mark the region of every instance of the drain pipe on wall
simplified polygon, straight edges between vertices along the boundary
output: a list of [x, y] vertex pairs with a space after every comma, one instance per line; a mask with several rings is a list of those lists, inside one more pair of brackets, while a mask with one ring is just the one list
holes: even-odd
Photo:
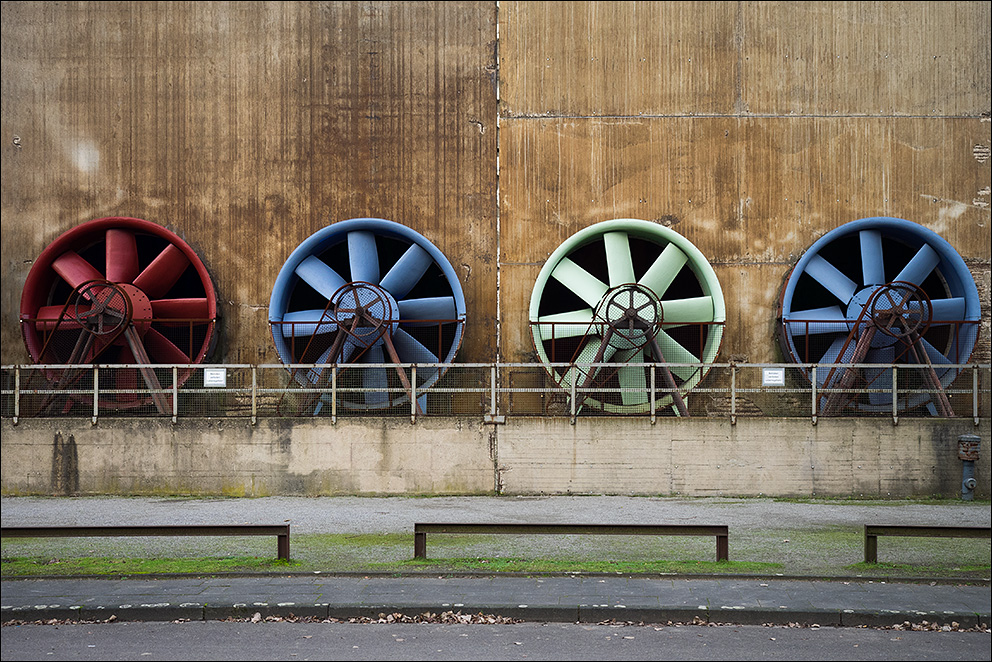
[[975, 463], [979, 459], [980, 443], [980, 437], [976, 435], [962, 435], [958, 437], [958, 458], [963, 461], [961, 492], [961, 499], [970, 501], [974, 499], [974, 491], [977, 484], [975, 477]]

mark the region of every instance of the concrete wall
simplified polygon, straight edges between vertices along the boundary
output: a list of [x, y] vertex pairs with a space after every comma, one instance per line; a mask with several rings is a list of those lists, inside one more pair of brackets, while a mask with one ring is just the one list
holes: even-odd
[[[3, 421], [2, 493], [7, 494], [176, 494], [245, 496], [371, 494], [617, 494], [707, 496], [831, 496], [898, 497], [960, 494], [962, 464], [957, 455], [957, 436], [975, 433], [988, 440], [991, 427], [987, 418], [977, 427], [970, 420], [952, 421], [865, 419], [822, 419], [815, 425], [800, 419], [739, 419], [735, 426], [726, 419], [669, 420], [581, 418], [573, 425], [566, 419], [515, 417], [500, 425], [484, 424], [479, 419], [425, 418], [414, 424], [402, 419], [339, 419], [338, 423], [263, 420], [255, 427], [239, 421], [137, 421], [101, 419], [95, 427], [87, 421]], [[990, 450], [985, 447], [976, 466], [979, 499], [991, 496]]]

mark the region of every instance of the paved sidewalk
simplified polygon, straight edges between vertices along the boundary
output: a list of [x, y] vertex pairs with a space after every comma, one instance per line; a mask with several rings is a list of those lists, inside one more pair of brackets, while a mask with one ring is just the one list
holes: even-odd
[[990, 586], [745, 578], [641, 578], [588, 575], [563, 577], [483, 576], [472, 577], [266, 576], [196, 578], [88, 579], [23, 579], [2, 581], [2, 621], [58, 619], [85, 620], [205, 620], [267, 616], [330, 618], [376, 617], [382, 614], [420, 615], [427, 611], [489, 614], [531, 621], [578, 622], [626, 621], [649, 622], [688, 622], [697, 619], [713, 623], [778, 624], [794, 623], [845, 626], [878, 626], [924, 621], [973, 627], [990, 622]]

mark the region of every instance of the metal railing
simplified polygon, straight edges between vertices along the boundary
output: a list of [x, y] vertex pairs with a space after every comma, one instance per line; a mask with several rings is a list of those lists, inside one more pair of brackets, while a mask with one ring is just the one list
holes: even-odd
[[[934, 417], [989, 419], [992, 378], [989, 364], [902, 365], [880, 364], [762, 364], [740, 363], [684, 364], [622, 364], [465, 363], [461, 364], [343, 364], [259, 365], [237, 364], [148, 365], [4, 365], [1, 374], [0, 416], [16, 423], [23, 418], [90, 418], [93, 423], [104, 417], [213, 418], [296, 418], [383, 417], [478, 416], [491, 423], [505, 422], [507, 416], [577, 417], [623, 415], [656, 419], [678, 416], [667, 377], [704, 372], [702, 379], [682, 397], [688, 417], [727, 418], [731, 424], [748, 417], [802, 418], [847, 417]], [[617, 377], [619, 366], [629, 377]]]

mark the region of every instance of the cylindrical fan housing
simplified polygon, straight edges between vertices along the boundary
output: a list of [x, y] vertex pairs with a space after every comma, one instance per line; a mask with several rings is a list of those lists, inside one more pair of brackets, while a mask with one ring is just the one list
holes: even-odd
[[[536, 280], [531, 297], [529, 315], [533, 341], [540, 360], [548, 365], [550, 373], [563, 388], [602, 386], [607, 391], [619, 392], [619, 398], [605, 395], [582, 396], [582, 404], [613, 413], [642, 413], [650, 409], [648, 390], [649, 367], [631, 364], [653, 364], [661, 394], [655, 402], [656, 408], [675, 404], [703, 378], [707, 368], [668, 364], [709, 364], [719, 353], [726, 314], [722, 290], [713, 269], [701, 252], [681, 235], [662, 225], [638, 219], [616, 219], [592, 225], [569, 238], [550, 255]], [[612, 363], [611, 369], [583, 368], [582, 364]], [[579, 367], [550, 367], [561, 363], [572, 364]], [[687, 413], [679, 404], [679, 413]]]
[[[376, 366], [394, 363], [451, 363], [460, 345], [466, 316], [464, 295], [457, 274], [444, 254], [421, 234], [397, 222], [376, 218], [357, 218], [331, 224], [308, 237], [289, 256], [274, 283], [269, 308], [269, 319], [273, 340], [281, 360], [288, 364], [369, 364]], [[340, 404], [357, 409], [387, 408], [403, 398], [386, 397], [387, 381], [396, 371], [374, 368], [359, 369], [365, 393], [354, 402], [344, 398]], [[417, 387], [431, 386], [443, 374], [443, 370], [419, 370]], [[322, 368], [297, 374], [297, 382], [315, 384], [326, 378]]]
[[[966, 264], [951, 244], [930, 229], [908, 220], [889, 217], [870, 217], [846, 223], [825, 234], [810, 246], [786, 276], [779, 303], [779, 340], [786, 359], [801, 364], [872, 364], [884, 367], [866, 368], [859, 376], [836, 369], [820, 369], [817, 374], [818, 385], [826, 388], [856, 385], [873, 392], [864, 398], [852, 397], [847, 406], [864, 411], [889, 411], [892, 407], [892, 371], [884, 365], [930, 365], [939, 382], [931, 385], [937, 392], [950, 384], [959, 372], [942, 366], [967, 363], [976, 345], [981, 309], [977, 288]], [[899, 406], [904, 409], [926, 403], [933, 410], [932, 397], [924, 394], [902, 399]], [[930, 368], [912, 371], [918, 382], [930, 373]]]

